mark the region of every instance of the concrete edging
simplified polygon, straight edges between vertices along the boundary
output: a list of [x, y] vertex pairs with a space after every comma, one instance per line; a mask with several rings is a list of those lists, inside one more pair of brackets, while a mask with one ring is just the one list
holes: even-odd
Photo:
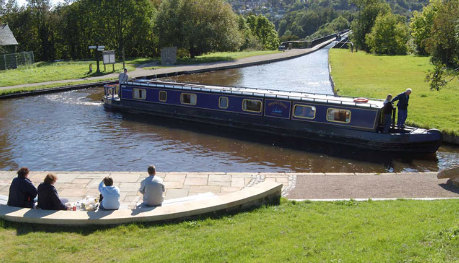
[[245, 188], [239, 191], [221, 196], [217, 196], [212, 199], [180, 203], [157, 207], [147, 208], [138, 208], [131, 210], [126, 209], [122, 210], [108, 211], [63, 211], [32, 209], [12, 207], [4, 205], [0, 205], [0, 218], [9, 221], [21, 223], [26, 223], [52, 225], [71, 225], [76, 226], [99, 225], [113, 225], [138, 222], [159, 222], [182, 219], [195, 216], [218, 212], [232, 212], [260, 206], [264, 204], [278, 204], [280, 200], [281, 194], [282, 184], [271, 182], [264, 182], [251, 187]]

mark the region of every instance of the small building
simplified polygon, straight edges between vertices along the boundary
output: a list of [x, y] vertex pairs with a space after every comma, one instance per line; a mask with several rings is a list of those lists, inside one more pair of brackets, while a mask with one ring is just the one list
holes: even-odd
[[0, 53], [16, 53], [18, 43], [8, 25], [6, 24], [1, 24], [0, 27]]

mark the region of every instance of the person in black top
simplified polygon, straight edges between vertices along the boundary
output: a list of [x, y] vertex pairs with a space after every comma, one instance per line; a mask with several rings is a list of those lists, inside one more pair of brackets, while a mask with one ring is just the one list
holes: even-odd
[[17, 170], [18, 177], [14, 178], [10, 186], [9, 191], [9, 195], [7, 205], [10, 206], [20, 207], [27, 208], [33, 208], [34, 203], [34, 199], [37, 195], [37, 190], [30, 180], [28, 179], [29, 169], [24, 167]]
[[46, 210], [66, 210], [68, 209], [59, 197], [56, 189], [53, 184], [57, 181], [57, 177], [53, 174], [48, 174], [45, 178], [43, 183], [38, 186], [38, 203], [37, 207]]
[[406, 91], [398, 95], [391, 101], [392, 103], [398, 100], [398, 104], [397, 105], [398, 109], [397, 126], [402, 129], [404, 128], [404, 125], [407, 118], [407, 110], [409, 99], [409, 95], [410, 95], [412, 91], [409, 87]]
[[392, 102], [391, 103], [392, 97], [392, 96], [393, 95], [389, 94], [384, 102], [384, 105], [382, 110], [384, 115], [384, 128], [383, 133], [388, 133], [390, 128], [391, 122], [392, 112], [394, 108]]

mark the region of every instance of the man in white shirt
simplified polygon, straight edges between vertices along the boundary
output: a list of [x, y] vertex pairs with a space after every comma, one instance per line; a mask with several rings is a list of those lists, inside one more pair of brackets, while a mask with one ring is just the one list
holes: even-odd
[[155, 176], [156, 172], [155, 166], [151, 164], [148, 169], [149, 176], [142, 181], [140, 187], [139, 192], [143, 194], [143, 204], [147, 206], [157, 206], [161, 205], [164, 199], [163, 194], [165, 192], [165, 188], [163, 182], [161, 178]]
[[119, 84], [122, 84], [128, 82], [128, 79], [127, 70], [128, 69], [124, 68], [124, 73], [120, 73], [119, 76]]

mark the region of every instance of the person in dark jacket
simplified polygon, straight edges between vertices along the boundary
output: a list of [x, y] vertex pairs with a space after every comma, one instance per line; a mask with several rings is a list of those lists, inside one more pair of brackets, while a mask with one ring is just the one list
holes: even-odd
[[410, 95], [412, 91], [409, 87], [406, 91], [398, 95], [391, 101], [392, 103], [396, 101], [398, 101], [397, 107], [398, 109], [397, 126], [401, 129], [403, 129], [407, 118], [407, 110], [409, 99], [409, 95]]
[[392, 102], [391, 104], [392, 96], [393, 95], [389, 94], [384, 102], [384, 105], [382, 110], [384, 115], [384, 128], [383, 133], [388, 133], [390, 128], [391, 122], [392, 113], [393, 109], [394, 108]]
[[57, 177], [53, 174], [48, 174], [45, 178], [43, 183], [38, 186], [38, 203], [37, 207], [46, 210], [66, 210], [68, 209], [64, 203], [61, 200], [58, 195], [56, 188], [55, 189], [54, 184], [57, 180]]
[[28, 179], [29, 169], [24, 167], [17, 170], [18, 177], [14, 178], [10, 186], [9, 191], [9, 195], [7, 205], [10, 206], [20, 207], [27, 208], [33, 208], [34, 203], [34, 199], [37, 195], [37, 190], [30, 180]]

